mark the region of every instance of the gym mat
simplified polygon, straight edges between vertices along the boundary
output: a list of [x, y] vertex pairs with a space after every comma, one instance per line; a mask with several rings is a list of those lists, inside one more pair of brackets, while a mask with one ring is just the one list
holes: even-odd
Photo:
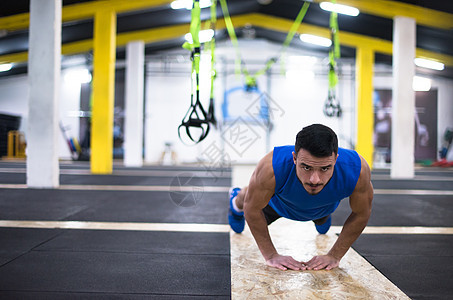
[[[440, 226], [453, 227], [453, 211], [451, 208], [452, 196], [441, 196], [437, 195], [433, 196], [427, 195], [374, 195], [372, 213], [368, 225], [377, 226]], [[344, 199], [332, 216], [332, 221], [333, 225], [342, 226], [349, 215], [351, 211], [348, 199]]]
[[177, 192], [117, 191], [85, 191], [42, 189], [0, 189], [0, 220], [50, 220], [57, 221], [64, 220], [87, 221], [140, 222], [155, 223], [159, 222], [166, 223], [196, 223], [227, 224], [227, 214], [228, 206], [227, 193], [204, 192], [200, 190], [193, 192]]
[[161, 254], [177, 254], [181, 255], [185, 254], [202, 255], [229, 255], [229, 233], [214, 233], [180, 232], [144, 231], [99, 230], [62, 230], [58, 236], [34, 249], [36, 251], [53, 251], [92, 252], [111, 252]]
[[353, 248], [363, 256], [412, 299], [453, 299], [453, 252], [452, 248], [453, 242], [453, 236], [439, 235], [363, 235], [354, 243]]
[[450, 177], [445, 177], [445, 180], [437, 179], [439, 180], [372, 180], [373, 185], [374, 189], [393, 189], [410, 190], [414, 189], [419, 190], [453, 190], [453, 182]]
[[93, 252], [79, 252], [33, 251], [0, 268], [0, 291], [43, 291], [66, 292], [117, 293], [127, 293], [131, 291], [138, 293], [184, 295], [198, 295], [225, 296], [230, 294], [230, 259], [228, 255], [193, 255]]
[[[180, 172], [172, 176], [161, 177], [153, 176], [116, 175], [72, 175], [60, 174], [60, 185], [66, 185], [70, 184], [75, 185], [126, 185], [135, 186], [133, 185], [150, 186], [159, 185], [168, 186], [176, 184], [178, 179], [181, 182], [198, 186], [231, 186], [231, 178], [227, 178], [216, 175], [212, 175], [212, 177], [199, 177], [195, 174], [190, 172]], [[26, 173], [5, 173], [0, 172], [0, 183], [5, 184], [26, 184]]]

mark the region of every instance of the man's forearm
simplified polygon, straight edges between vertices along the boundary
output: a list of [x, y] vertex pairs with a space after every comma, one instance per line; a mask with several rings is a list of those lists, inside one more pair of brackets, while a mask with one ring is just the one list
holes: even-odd
[[355, 241], [360, 235], [366, 226], [369, 219], [369, 215], [360, 215], [352, 212], [346, 221], [340, 234], [336, 242], [331, 249], [328, 254], [334, 257], [339, 260], [343, 257]]
[[261, 210], [245, 209], [245, 217], [248, 225], [256, 242], [258, 247], [262, 254], [265, 259], [266, 260], [270, 259], [272, 255], [276, 254], [277, 252], [272, 242], [270, 237], [266, 220], [262, 211]]

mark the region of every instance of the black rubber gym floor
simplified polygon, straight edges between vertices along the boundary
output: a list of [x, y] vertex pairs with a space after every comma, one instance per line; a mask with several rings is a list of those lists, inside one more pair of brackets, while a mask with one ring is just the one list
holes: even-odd
[[[137, 298], [156, 299], [229, 299], [231, 289], [229, 232], [182, 232], [114, 230], [0, 228], [0, 298], [35, 299], [78, 299], [83, 298], [106, 299], [133, 299]], [[0, 220], [79, 221], [118, 222], [227, 224], [226, 193], [204, 192], [202, 186], [224, 186], [228, 188], [231, 184], [231, 177], [199, 177], [195, 175], [196, 183], [201, 189], [195, 202], [184, 205], [176, 198], [180, 195], [162, 191], [112, 191], [82, 190], [22, 189], [0, 189]], [[192, 177], [192, 172], [203, 173], [204, 168], [155, 167], [139, 169], [149, 171], [176, 171], [173, 176], [164, 177], [123, 175], [117, 176], [85, 175], [61, 175], [61, 184], [120, 185], [158, 185], [169, 186], [177, 175], [182, 180]], [[16, 174], [4, 170], [0, 175], [0, 182], [4, 184], [25, 184], [24, 165], [19, 163], [0, 163], [0, 169], [18, 169]], [[60, 169], [89, 170], [88, 164], [64, 166]], [[115, 167], [116, 171], [126, 170], [133, 171], [138, 169]]]
[[[32, 228], [0, 227], [0, 299], [230, 299], [231, 291], [229, 234], [225, 232], [192, 232]], [[221, 175], [200, 175], [206, 168], [200, 167], [156, 166], [140, 168], [125, 168], [115, 164], [114, 172], [133, 172], [129, 174], [107, 176], [62, 174], [72, 170], [89, 171], [88, 163], [61, 164], [61, 184], [130, 186], [132, 190], [123, 191], [109, 190], [81, 190], [0, 188], [0, 220], [119, 222], [146, 223], [164, 223], [227, 224], [227, 192], [202, 191], [194, 201], [183, 206], [169, 191], [135, 191], [133, 186], [169, 186], [178, 174], [187, 173], [197, 178], [197, 185], [203, 187], [212, 186], [229, 188], [231, 181], [229, 170], [217, 170]], [[352, 247], [363, 256], [412, 299], [453, 299], [453, 234], [363, 234]], [[369, 226], [402, 226], [453, 227], [453, 195], [421, 195], [376, 193]], [[390, 180], [388, 170], [373, 171], [375, 189], [380, 189], [453, 191], [453, 170], [427, 168], [416, 171], [419, 180]], [[0, 184], [25, 184], [25, 164], [15, 162], [0, 162]], [[333, 225], [342, 225], [349, 214], [348, 202], [345, 198], [333, 216]], [[162, 172], [174, 171], [176, 175], [158, 176]], [[134, 176], [133, 171], [142, 173]]]
[[[412, 299], [453, 299], [453, 235], [427, 234], [362, 234], [352, 247]], [[370, 226], [398, 226], [409, 227], [413, 226], [434, 227], [453, 227], [453, 196], [451, 192], [449, 195], [374, 194], [372, 215], [368, 224]], [[418, 180], [407, 180], [373, 179], [374, 189], [396, 189], [405, 191], [418, 190], [453, 191], [453, 169], [437, 169], [428, 168], [416, 171], [416, 176], [425, 178]], [[333, 224], [342, 225], [348, 216], [350, 211], [346, 198], [333, 215]], [[388, 171], [379, 170], [373, 171], [373, 175], [389, 175]]]

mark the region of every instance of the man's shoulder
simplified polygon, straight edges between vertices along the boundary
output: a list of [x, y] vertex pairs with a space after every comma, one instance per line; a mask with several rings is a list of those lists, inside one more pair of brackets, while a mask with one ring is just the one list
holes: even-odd
[[335, 182], [335, 186], [336, 186], [343, 191], [342, 197], [348, 197], [351, 195], [355, 188], [361, 173], [361, 159], [359, 155], [356, 151], [348, 149], [340, 148], [338, 150], [338, 157], [335, 166], [334, 174], [332, 182]]
[[273, 166], [273, 151], [271, 151], [262, 158], [259, 162], [257, 166], [253, 175], [255, 178], [257, 184], [262, 186], [274, 188], [275, 186], [275, 178]]
[[277, 190], [278, 189], [283, 186], [287, 179], [290, 175], [294, 166], [294, 161], [292, 153], [294, 152], [294, 145], [289, 145], [287, 146], [283, 146], [275, 147], [273, 153], [273, 158], [272, 165], [276, 183]]
[[273, 164], [289, 161], [287, 160], [293, 160], [293, 158], [292, 154], [294, 151], [294, 145], [285, 145], [287, 146], [282, 146], [274, 147], [273, 151]]
[[281, 146], [277, 146], [273, 148], [274, 152], [280, 152], [285, 153], [294, 151], [295, 147], [294, 145], [283, 145]]
[[338, 150], [338, 156], [337, 163], [358, 166], [362, 165], [361, 164], [361, 159], [359, 154], [354, 150], [339, 147]]

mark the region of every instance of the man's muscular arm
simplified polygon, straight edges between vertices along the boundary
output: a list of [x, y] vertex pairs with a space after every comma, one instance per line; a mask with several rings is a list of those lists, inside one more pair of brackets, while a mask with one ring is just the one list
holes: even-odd
[[328, 253], [327, 255], [317, 256], [310, 260], [303, 269], [316, 270], [324, 269], [329, 270], [338, 266], [341, 259], [359, 236], [367, 225], [371, 212], [373, 193], [373, 188], [371, 182], [371, 178], [370, 169], [365, 160], [361, 156], [361, 172], [354, 191], [351, 195], [349, 201], [352, 212], [344, 224], [341, 232], [336, 242]]
[[302, 264], [289, 256], [282, 256], [278, 254], [272, 242], [270, 237], [266, 220], [262, 210], [269, 202], [274, 193], [276, 183], [272, 163], [273, 152], [270, 152], [260, 161], [251, 177], [244, 201], [244, 212], [247, 223], [262, 254], [266, 261], [267, 265], [284, 270], [290, 269], [297, 270], [302, 269]]

